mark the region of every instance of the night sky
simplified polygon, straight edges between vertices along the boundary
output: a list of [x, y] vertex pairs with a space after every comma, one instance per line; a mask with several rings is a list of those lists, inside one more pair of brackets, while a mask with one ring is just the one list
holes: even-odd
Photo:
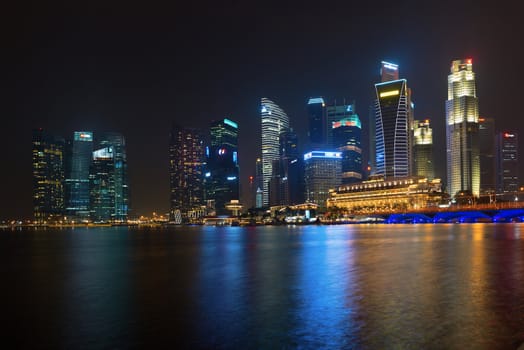
[[[447, 97], [447, 77], [452, 59], [472, 58], [477, 80], [480, 116], [496, 118], [496, 129], [523, 130], [524, 121], [521, 110], [523, 33], [518, 2], [507, 6], [501, 0], [491, 7], [479, 6], [479, 2], [435, 2], [434, 6], [423, 2], [381, 1], [301, 2], [286, 4], [275, 2], [232, 1], [153, 2], [149, 1], [76, 1], [56, 2], [38, 1], [3, 10], [5, 59], [3, 81], [2, 137], [1, 142], [4, 158], [0, 179], [0, 218], [30, 218], [32, 214], [31, 130], [38, 126], [68, 138], [76, 130], [107, 131], [119, 131], [126, 137], [133, 213], [167, 212], [169, 205], [168, 148], [169, 130], [173, 120], [184, 126], [205, 127], [213, 120], [228, 117], [240, 124], [240, 168], [243, 181], [253, 174], [260, 141], [259, 98], [271, 98], [289, 114], [292, 126], [303, 135], [306, 120], [305, 105], [309, 96], [322, 96], [329, 101], [345, 98], [356, 101], [357, 112], [366, 126], [381, 59], [399, 64], [401, 78], [406, 78], [413, 91], [416, 119], [431, 117], [434, 129], [437, 175], [445, 176], [445, 117], [444, 102]], [[522, 151], [524, 136], [522, 131], [520, 137]]]

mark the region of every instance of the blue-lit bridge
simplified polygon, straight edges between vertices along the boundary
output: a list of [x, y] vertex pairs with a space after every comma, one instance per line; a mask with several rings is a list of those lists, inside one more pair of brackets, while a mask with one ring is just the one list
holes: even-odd
[[497, 223], [520, 222], [524, 222], [524, 208], [483, 209], [469, 208], [465, 209], [440, 211], [430, 211], [406, 213], [396, 213], [386, 214], [382, 216], [385, 223], [462, 223], [493, 222]]

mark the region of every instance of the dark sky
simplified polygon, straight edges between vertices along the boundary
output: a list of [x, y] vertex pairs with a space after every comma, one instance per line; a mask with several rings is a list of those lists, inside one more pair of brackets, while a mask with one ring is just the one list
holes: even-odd
[[112, 1], [56, 2], [38, 1], [3, 10], [5, 57], [8, 63], [3, 69], [2, 150], [5, 157], [0, 175], [0, 218], [30, 217], [32, 212], [31, 153], [31, 129], [41, 127], [69, 138], [75, 130], [121, 131], [127, 139], [132, 204], [137, 214], [147, 214], [154, 210], [164, 212], [168, 210], [168, 137], [173, 120], [185, 126], [206, 127], [212, 120], [228, 117], [240, 123], [240, 156], [241, 176], [244, 180], [252, 174], [260, 142], [259, 98], [264, 96], [273, 99], [287, 112], [295, 129], [303, 133], [305, 125], [305, 105], [308, 97], [321, 95], [330, 100], [344, 97], [356, 100], [358, 112], [365, 125], [381, 59], [400, 64], [400, 74], [413, 90], [417, 118], [430, 117], [434, 124], [438, 176], [445, 173], [444, 102], [447, 96], [447, 77], [452, 59], [472, 57], [477, 79], [480, 115], [495, 118], [497, 129], [521, 130], [524, 123], [521, 113], [523, 35], [518, 6], [495, 2], [490, 7], [480, 6], [478, 2], [437, 2], [369, 1], [313, 2], [195, 1], [190, 2]]

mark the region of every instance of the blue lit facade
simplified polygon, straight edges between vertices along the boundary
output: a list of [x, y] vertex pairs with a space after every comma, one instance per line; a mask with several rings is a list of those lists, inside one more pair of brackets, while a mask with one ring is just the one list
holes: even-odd
[[89, 173], [92, 159], [93, 145], [93, 133], [88, 131], [76, 131], [69, 147], [69, 151], [67, 157], [68, 169], [65, 182], [66, 197], [66, 212], [69, 220], [88, 220], [90, 215], [90, 196]]
[[322, 209], [326, 208], [326, 201], [329, 195], [329, 191], [340, 185], [340, 177], [342, 157], [342, 152], [326, 151], [312, 151], [303, 155], [304, 165], [304, 173], [306, 196], [306, 201], [317, 204]]
[[229, 201], [239, 199], [239, 179], [238, 148], [238, 123], [226, 118], [225, 119], [213, 122], [210, 127], [210, 145], [206, 150], [206, 169], [204, 174], [205, 190], [205, 200], [214, 202], [215, 211], [217, 215], [226, 215], [230, 212], [224, 207]]

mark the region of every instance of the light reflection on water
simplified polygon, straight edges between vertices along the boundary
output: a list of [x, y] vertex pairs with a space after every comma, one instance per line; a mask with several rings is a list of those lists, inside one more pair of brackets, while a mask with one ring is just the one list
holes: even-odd
[[43, 345], [51, 347], [84, 348], [100, 347], [121, 348], [167, 345], [197, 348], [408, 348], [435, 348], [513, 349], [524, 341], [524, 247], [521, 224], [439, 224], [435, 225], [368, 225], [261, 227], [183, 227], [168, 229], [141, 229], [113, 228], [9, 232], [0, 230], [0, 270], [9, 282], [0, 292], [3, 309], [9, 320], [5, 334], [21, 347]]

